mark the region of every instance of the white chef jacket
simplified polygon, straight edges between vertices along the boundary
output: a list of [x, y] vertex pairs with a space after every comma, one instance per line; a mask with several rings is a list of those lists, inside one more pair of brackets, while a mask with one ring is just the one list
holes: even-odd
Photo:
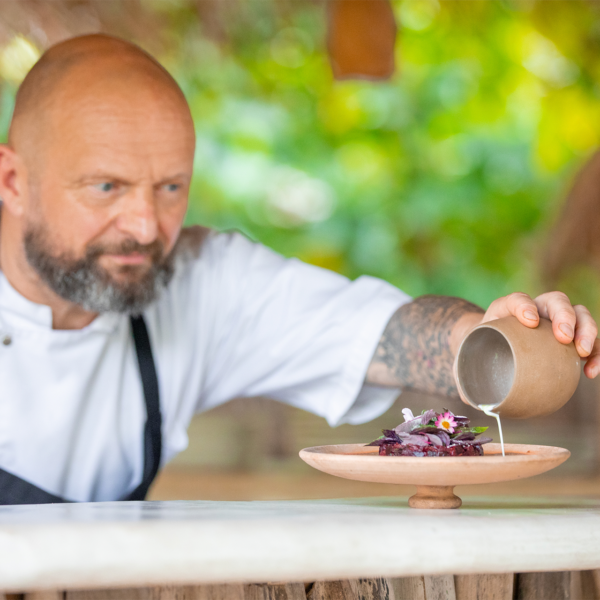
[[[369, 276], [352, 282], [337, 274], [291, 259], [286, 259], [237, 233], [218, 234], [211, 232], [197, 253], [181, 252], [171, 283], [145, 313], [159, 381], [163, 444], [162, 464], [187, 447], [187, 429], [192, 416], [236, 397], [267, 396], [325, 417], [330, 424], [365, 422], [387, 410], [400, 391], [363, 385], [365, 374], [381, 334], [393, 312], [410, 298], [393, 286]], [[115, 500], [127, 493], [141, 481], [143, 466], [143, 430], [146, 417], [142, 387], [127, 315], [104, 313], [82, 330], [53, 330], [51, 308], [33, 303], [20, 295], [0, 272], [0, 364], [0, 467], [53, 494], [77, 501]]]

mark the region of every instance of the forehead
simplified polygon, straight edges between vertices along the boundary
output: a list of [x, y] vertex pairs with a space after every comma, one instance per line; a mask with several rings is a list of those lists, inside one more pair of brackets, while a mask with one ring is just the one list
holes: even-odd
[[145, 165], [162, 166], [163, 170], [175, 166], [192, 168], [195, 138], [189, 110], [181, 96], [158, 81], [134, 75], [125, 80], [122, 76], [94, 77], [94, 73], [87, 73], [74, 85], [68, 85], [56, 95], [54, 100], [47, 108], [45, 133], [46, 158], [53, 162], [53, 157], [70, 164], [71, 168], [79, 170], [113, 165], [131, 169]]

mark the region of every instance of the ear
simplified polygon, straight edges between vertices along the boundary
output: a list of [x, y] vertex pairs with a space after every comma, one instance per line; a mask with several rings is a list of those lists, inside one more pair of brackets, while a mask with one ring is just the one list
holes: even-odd
[[0, 144], [0, 197], [3, 202], [3, 207], [14, 215], [19, 217], [23, 214], [27, 191], [27, 172], [22, 160], [8, 145]]

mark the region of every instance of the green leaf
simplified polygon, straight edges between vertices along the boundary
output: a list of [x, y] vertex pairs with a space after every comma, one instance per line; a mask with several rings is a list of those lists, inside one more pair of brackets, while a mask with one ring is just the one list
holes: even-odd
[[488, 430], [490, 428], [488, 427], [468, 427], [466, 428], [460, 429], [460, 433], [472, 433], [476, 435], [478, 435]]

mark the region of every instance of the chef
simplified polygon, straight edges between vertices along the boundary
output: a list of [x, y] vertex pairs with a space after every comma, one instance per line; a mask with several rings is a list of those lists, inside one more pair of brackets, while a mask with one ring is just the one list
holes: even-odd
[[282, 257], [236, 233], [218, 233], [197, 227], [182, 230], [194, 160], [195, 134], [189, 108], [175, 81], [154, 59], [132, 44], [100, 34], [71, 39], [49, 49], [25, 78], [18, 92], [7, 145], [0, 146], [0, 504], [143, 499], [160, 467], [187, 446], [187, 430], [191, 417], [236, 397], [264, 395], [320, 415], [331, 424], [366, 422], [388, 409], [401, 389], [409, 388], [456, 397], [452, 365], [458, 345], [469, 329], [480, 322], [514, 314], [525, 327], [537, 327], [540, 316], [552, 319], [556, 338], [564, 344], [574, 340], [589, 378], [600, 372], [597, 326], [584, 306], [572, 306], [565, 294], [549, 292], [535, 299], [519, 292], [497, 300], [485, 311], [459, 298], [429, 296], [413, 299], [385, 282], [366, 276], [352, 282], [337, 274]]

